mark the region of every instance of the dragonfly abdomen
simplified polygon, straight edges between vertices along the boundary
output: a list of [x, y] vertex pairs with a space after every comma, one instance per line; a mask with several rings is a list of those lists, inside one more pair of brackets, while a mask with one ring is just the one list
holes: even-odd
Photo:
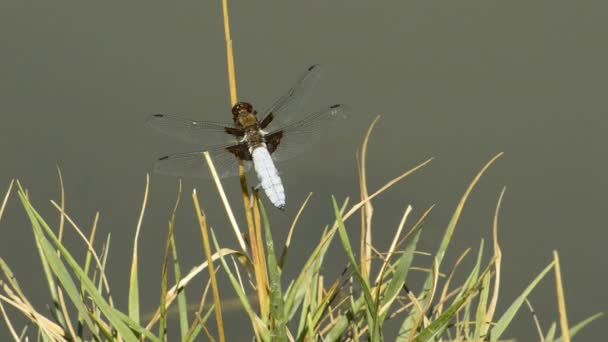
[[285, 206], [285, 194], [282, 182], [280, 177], [268, 150], [263, 144], [253, 149], [251, 153], [255, 170], [262, 187], [269, 199], [276, 208], [283, 209]]

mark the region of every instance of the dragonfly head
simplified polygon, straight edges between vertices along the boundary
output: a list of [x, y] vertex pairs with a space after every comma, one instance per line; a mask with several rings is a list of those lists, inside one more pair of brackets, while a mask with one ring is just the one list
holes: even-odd
[[236, 123], [238, 121], [238, 117], [242, 115], [252, 114], [253, 112], [253, 108], [251, 104], [246, 102], [237, 102], [232, 109], [233, 119]]

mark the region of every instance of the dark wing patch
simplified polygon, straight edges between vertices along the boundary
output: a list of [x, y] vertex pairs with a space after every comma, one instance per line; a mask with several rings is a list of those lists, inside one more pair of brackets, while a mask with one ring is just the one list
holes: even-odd
[[251, 161], [252, 157], [247, 146], [247, 144], [236, 144], [238, 145], [234, 145], [226, 147], [226, 150], [234, 155], [238, 158], [242, 160]]
[[272, 154], [277, 148], [283, 136], [283, 131], [281, 130], [282, 131], [277, 131], [273, 133], [268, 135], [265, 137], [268, 151]]
[[244, 133], [243, 129], [239, 128], [231, 127], [224, 127], [225, 132], [238, 138], [243, 137], [245, 133]]

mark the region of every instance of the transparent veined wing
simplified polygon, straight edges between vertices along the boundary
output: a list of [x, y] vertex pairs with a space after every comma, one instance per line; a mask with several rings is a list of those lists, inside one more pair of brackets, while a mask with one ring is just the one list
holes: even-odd
[[[273, 120], [268, 128], [271, 129], [286, 124], [294, 119], [298, 114], [304, 101], [318, 82], [321, 76], [322, 69], [320, 65], [316, 64], [309, 67], [307, 70], [287, 92], [276, 100], [270, 107], [261, 113], [261, 115], [273, 115]], [[260, 116], [260, 120], [264, 119]]]
[[208, 121], [200, 121], [192, 120], [176, 116], [165, 114], [153, 114], [148, 117], [146, 121], [146, 125], [162, 133], [185, 142], [199, 145], [203, 148], [220, 144], [234, 144], [236, 141], [234, 136], [230, 135], [226, 132], [226, 128], [234, 128], [234, 125]]
[[275, 161], [284, 161], [292, 158], [298, 155], [317, 142], [339, 123], [348, 117], [348, 109], [345, 105], [336, 104], [307, 116], [302, 119], [287, 125], [274, 131], [270, 131], [266, 136], [267, 144], [272, 152], [272, 156]]
[[[202, 150], [193, 152], [174, 154], [162, 157], [157, 160], [154, 165], [154, 172], [167, 175], [182, 177], [189, 177], [205, 179], [211, 179], [211, 174]], [[226, 178], [238, 175], [238, 169], [239, 159], [234, 155], [226, 150], [227, 146], [216, 146], [212, 147], [207, 150], [211, 157], [216, 170], [220, 178]], [[244, 161], [244, 166], [246, 171], [250, 171], [252, 163], [248, 161]]]

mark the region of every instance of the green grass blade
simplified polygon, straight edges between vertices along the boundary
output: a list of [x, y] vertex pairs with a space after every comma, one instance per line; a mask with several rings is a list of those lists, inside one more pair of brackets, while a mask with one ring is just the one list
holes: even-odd
[[[485, 172], [503, 153], [501, 152], [489, 160], [482, 168], [468, 186], [460, 200], [450, 220], [435, 256], [435, 263], [437, 264], [437, 268], [440, 269], [442, 262], [455, 230], [457, 224], [461, 215], [468, 198], [477, 183]], [[429, 274], [426, 279], [423, 289], [423, 293], [429, 293], [432, 282], [431, 274]], [[423, 298], [421, 305], [425, 306], [427, 301]]]
[[489, 274], [484, 277], [481, 289], [477, 306], [476, 314], [475, 327], [473, 338], [474, 342], [475, 341], [481, 340], [481, 334], [483, 330], [486, 325], [485, 318], [487, 310], [488, 301], [491, 275]]
[[380, 306], [379, 323], [381, 326], [389, 312], [390, 307], [395, 300], [402, 289], [406, 279], [414, 257], [414, 253], [422, 230], [422, 225], [416, 227], [417, 231], [403, 252], [402, 256], [397, 260], [395, 267], [395, 271], [387, 286]]
[[286, 326], [284, 311], [284, 305], [281, 287], [281, 271], [278, 265], [269, 223], [267, 215], [263, 204], [258, 200], [260, 210], [262, 215], [267, 249], [267, 257], [270, 286], [270, 314], [274, 321], [274, 326], [271, 332], [271, 341], [287, 341]]
[[[180, 327], [180, 332], [183, 339], [187, 334], [189, 329], [187, 307], [187, 301], [186, 296], [185, 287], [178, 291], [177, 299], [178, 311], [179, 315]], [[182, 277], [181, 270], [179, 263], [178, 253], [173, 234], [171, 237], [171, 243], [175, 283], [178, 284]]]
[[[18, 193], [25, 210], [30, 220], [36, 240], [37, 247], [40, 252], [40, 256], [44, 263], [48, 269], [44, 272], [48, 271], [47, 278], [56, 278], [64, 289], [66, 293], [75, 306], [78, 312], [85, 317], [85, 322], [89, 329], [93, 330], [95, 324], [89, 317], [88, 311], [81, 299], [80, 294], [76, 288], [76, 286], [69, 273], [57, 255], [50, 243], [46, 238], [41, 227], [42, 222], [38, 218], [29, 200], [20, 188]], [[49, 230], [52, 235], [53, 232]]]
[[371, 321], [369, 321], [371, 338], [373, 340], [378, 340], [377, 319], [374, 299], [371, 293], [371, 290], [367, 284], [360, 270], [353, 252], [343, 220], [335, 198], [332, 195], [332, 202], [334, 207], [334, 211], [338, 224], [338, 233], [344, 249], [351, 266], [362, 289], [366, 303], [366, 309], [370, 317]]
[[[481, 268], [481, 264], [483, 256], [484, 246], [484, 239], [481, 239], [480, 246], [477, 257], [476, 262], [473, 269], [466, 280], [462, 290], [460, 294], [467, 292], [471, 286], [475, 286], [475, 283], [478, 281], [479, 271]], [[471, 310], [472, 301], [467, 301], [464, 308], [464, 312], [462, 318], [463, 322], [470, 322]], [[463, 334], [467, 339], [471, 339], [469, 324], [463, 324]], [[456, 301], [458, 298], [456, 296]]]
[[[304, 332], [310, 333], [313, 329], [309, 324], [309, 315], [316, 310], [316, 296], [319, 277], [319, 272], [324, 260], [324, 256], [327, 250], [328, 242], [325, 249], [322, 249], [311, 267], [301, 273], [297, 280], [299, 280], [301, 276], [305, 276], [306, 281], [294, 283], [299, 287], [293, 287], [287, 291], [286, 302], [286, 307], [294, 307], [294, 314], [296, 308], [301, 305], [302, 309], [300, 313], [300, 317], [298, 326], [297, 335], [301, 341], [304, 337]], [[299, 301], [298, 303], [288, 306], [287, 303], [291, 304], [290, 300]], [[327, 226], [322, 235], [324, 237], [327, 232]], [[294, 297], [292, 294], [299, 295]], [[289, 311], [286, 311], [289, 317]]]
[[556, 322], [553, 322], [550, 327], [545, 337], [544, 341], [547, 342], [554, 342], [555, 338], [556, 328]]
[[523, 304], [526, 298], [536, 286], [553, 267], [554, 263], [552, 262], [532, 281], [524, 291], [511, 305], [496, 323], [490, 331], [490, 341], [495, 342], [499, 340], [501, 336], [504, 332], [515, 316], [519, 309]]

